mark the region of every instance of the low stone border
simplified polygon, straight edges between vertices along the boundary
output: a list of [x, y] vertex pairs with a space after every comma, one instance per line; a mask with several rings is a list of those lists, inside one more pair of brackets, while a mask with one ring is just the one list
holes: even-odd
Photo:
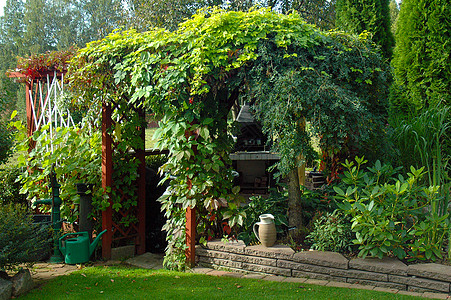
[[199, 265], [210, 267], [220, 267], [242, 272], [250, 272], [285, 276], [290, 277], [302, 277], [354, 284], [368, 285], [383, 288], [417, 292], [424, 292], [445, 293], [451, 296], [451, 266], [430, 263], [407, 265], [395, 258], [358, 258], [349, 260], [339, 253], [332, 252], [308, 251], [295, 253], [289, 246], [278, 245], [268, 248], [259, 245], [255, 246], [246, 246], [242, 241], [225, 243], [220, 241], [211, 241], [206, 246], [196, 245], [196, 254]]

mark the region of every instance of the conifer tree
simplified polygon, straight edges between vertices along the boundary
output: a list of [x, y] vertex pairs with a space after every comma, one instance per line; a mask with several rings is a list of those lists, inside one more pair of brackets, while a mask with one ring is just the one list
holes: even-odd
[[392, 105], [396, 107], [404, 107], [408, 106], [416, 110], [432, 106], [440, 101], [444, 104], [451, 105], [451, 3], [447, 0], [403, 0], [398, 20], [396, 36], [396, 46], [392, 63], [399, 97], [392, 98]]
[[393, 46], [394, 46], [394, 39], [390, 29], [390, 19], [389, 0], [336, 0], [336, 25], [338, 28], [351, 33], [359, 34], [366, 30], [371, 33], [374, 42], [380, 46], [382, 52], [386, 58], [391, 58]]

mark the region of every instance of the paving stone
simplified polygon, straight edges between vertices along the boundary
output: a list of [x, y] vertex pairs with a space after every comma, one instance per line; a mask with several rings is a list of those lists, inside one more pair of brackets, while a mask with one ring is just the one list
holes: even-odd
[[407, 289], [409, 291], [421, 293], [427, 292], [438, 293], [438, 291], [436, 290], [414, 286], [408, 286]]
[[396, 258], [386, 257], [382, 258], [384, 259], [374, 258], [367, 258], [363, 259], [361, 258], [351, 259], [349, 262], [349, 268], [352, 269], [382, 273], [407, 276], [407, 266]]
[[409, 286], [413, 286], [417, 287], [426, 288], [432, 290], [434, 290], [448, 293], [450, 290], [450, 284], [447, 282], [435, 281], [435, 280], [420, 278], [416, 278], [408, 277], [393, 275], [389, 275], [389, 281], [397, 283], [405, 284]]
[[325, 286], [335, 287], [346, 288], [350, 288], [351, 286], [351, 284], [350, 283], [342, 282], [331, 281]]
[[270, 258], [287, 259], [291, 259], [291, 258], [295, 252], [290, 247], [283, 245], [275, 245], [271, 247], [265, 247], [262, 245], [256, 245], [254, 246], [249, 246], [245, 248], [244, 253], [247, 255], [265, 257]]
[[208, 272], [208, 275], [213, 276], [224, 276], [229, 272], [217, 270], [213, 270], [210, 272]]
[[242, 268], [245, 270], [270, 274], [280, 275], [287, 276], [291, 276], [291, 270], [282, 268], [268, 266], [258, 265], [247, 263], [242, 263]]
[[287, 277], [282, 276], [268, 275], [261, 279], [268, 281], [282, 282]]
[[318, 273], [329, 274], [329, 269], [331, 268], [314, 265], [295, 262], [284, 260], [277, 260], [277, 266], [283, 268], [295, 270], [299, 270], [301, 271]]
[[308, 278], [301, 278], [289, 277], [285, 277], [284, 282], [302, 283], [308, 280], [306, 279]]
[[212, 269], [211, 268], [201, 267], [195, 267], [190, 270], [190, 272], [198, 274], [205, 274], [212, 271]]
[[162, 269], [163, 267], [163, 254], [156, 254], [148, 252], [141, 255], [127, 259], [126, 262], [127, 263], [134, 266], [141, 268], [148, 269]]
[[357, 289], [369, 290], [373, 290], [375, 287], [376, 286], [362, 284], [356, 283], [352, 283], [354, 284], [351, 284], [350, 288]]
[[422, 297], [422, 293], [421, 293], [410, 291], [401, 290], [396, 293], [398, 294], [407, 295], [409, 296]]
[[223, 241], [217, 240], [213, 240], [215, 241], [209, 241], [204, 247], [208, 249], [224, 251], [234, 253], [240, 254], [244, 254], [245, 244], [243, 241], [232, 241], [225, 243]]
[[406, 284], [402, 284], [391, 282], [383, 282], [368, 280], [364, 279], [348, 278], [347, 277], [347, 282], [351, 283], [355, 283], [365, 285], [370, 285], [376, 287], [382, 287], [392, 289], [402, 290], [406, 290], [407, 288]]
[[424, 263], [426, 264], [421, 264], [409, 265], [407, 271], [408, 275], [413, 275], [433, 279], [449, 282], [451, 282], [451, 266], [444, 265], [433, 263]]
[[245, 278], [258, 279], [262, 279], [267, 276], [262, 274], [256, 274], [252, 273], [250, 274], [246, 274], [242, 277]]
[[342, 277], [330, 276], [332, 275], [317, 273], [309, 272], [294, 270], [292, 272], [292, 276], [297, 277], [307, 277], [313, 279], [327, 280], [331, 281], [346, 282], [346, 278]]
[[448, 294], [441, 293], [425, 292], [422, 295], [422, 297], [434, 299], [448, 299]]
[[329, 270], [329, 274], [333, 276], [337, 276], [350, 278], [365, 279], [377, 281], [383, 281], [387, 282], [388, 280], [388, 275], [386, 274], [381, 273], [364, 271], [349, 269], [348, 270], [331, 268]]
[[244, 275], [242, 273], [234, 272], [225, 272], [227, 273], [221, 276], [227, 277], [240, 278]]
[[301, 252], [293, 254], [293, 260], [297, 262], [306, 263], [323, 266], [336, 268], [343, 269], [348, 269], [348, 260], [342, 255], [338, 253], [326, 251], [305, 251]]
[[326, 285], [330, 282], [326, 280], [312, 279], [310, 278], [305, 281], [306, 284], [319, 285], [325, 286]]
[[377, 286], [372, 290], [377, 291], [391, 293], [396, 293], [400, 290], [391, 288], [379, 287]]
[[135, 245], [128, 245], [124, 246], [112, 248], [111, 249], [111, 259], [114, 260], [118, 260], [130, 258], [135, 256]]

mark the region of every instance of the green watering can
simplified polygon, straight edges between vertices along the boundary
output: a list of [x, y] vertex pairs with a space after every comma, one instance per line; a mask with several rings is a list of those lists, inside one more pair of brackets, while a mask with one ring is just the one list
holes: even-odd
[[[96, 238], [90, 245], [90, 241], [88, 232], [83, 232], [69, 233], [62, 236], [59, 240], [59, 248], [65, 259], [65, 264], [79, 264], [88, 262], [90, 257], [95, 249], [102, 235], [108, 231], [104, 229]], [[74, 236], [73, 238], [69, 238], [63, 241], [64, 237], [65, 238], [69, 236]]]

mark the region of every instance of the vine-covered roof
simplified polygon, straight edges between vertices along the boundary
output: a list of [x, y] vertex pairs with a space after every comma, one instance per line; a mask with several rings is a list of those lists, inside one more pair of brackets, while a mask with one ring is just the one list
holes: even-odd
[[75, 55], [77, 50], [73, 47], [66, 50], [56, 51], [49, 51], [45, 53], [33, 54], [27, 57], [19, 57], [17, 66], [15, 70], [9, 70], [6, 74], [10, 77], [16, 77], [26, 81], [47, 76], [46, 74], [53, 75], [55, 71], [58, 73], [63, 73], [67, 72], [69, 62]]

